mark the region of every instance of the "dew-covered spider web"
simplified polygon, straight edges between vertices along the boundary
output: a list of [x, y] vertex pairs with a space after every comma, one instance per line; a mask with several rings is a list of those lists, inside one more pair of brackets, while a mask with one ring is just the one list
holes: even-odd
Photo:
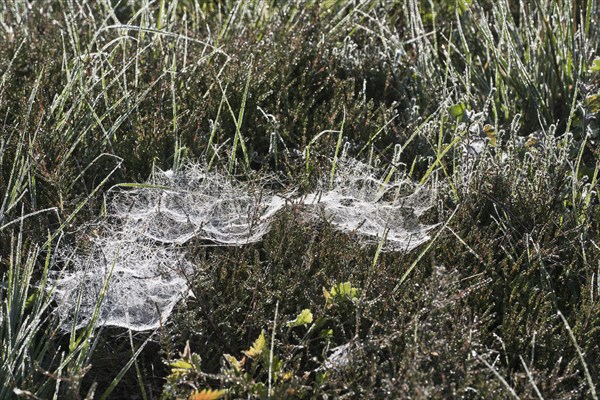
[[90, 238], [86, 249], [78, 248], [60, 251], [59, 258], [67, 264], [67, 268], [55, 277], [54, 297], [58, 302], [57, 310], [64, 329], [69, 329], [74, 323], [76, 328], [85, 327], [94, 316], [100, 325], [116, 326], [134, 330], [156, 329], [170, 314], [177, 301], [185, 294], [189, 278], [194, 273], [193, 265], [185, 259], [185, 255], [176, 249], [164, 246], [157, 246], [148, 240], [139, 237], [128, 240], [113, 232], [104, 236]]
[[201, 165], [191, 165], [179, 173], [156, 171], [151, 184], [158, 187], [147, 187], [120, 193], [116, 196], [111, 206], [111, 214], [118, 220], [128, 222], [124, 225], [129, 237], [142, 236], [159, 242], [171, 244], [182, 244], [193, 238], [209, 241], [221, 245], [241, 245], [259, 241], [268, 231], [271, 218], [285, 206], [285, 199], [269, 192], [263, 185], [255, 183], [243, 183], [230, 176], [216, 172], [207, 172]]
[[379, 244], [384, 251], [409, 252], [429, 239], [428, 232], [436, 225], [422, 225], [418, 219], [430, 206], [432, 193], [417, 188], [415, 184], [397, 174], [376, 175], [376, 169], [356, 160], [344, 158], [337, 163], [334, 179], [326, 178], [315, 192], [303, 195], [273, 192], [265, 181], [242, 182], [227, 174], [208, 170], [201, 164], [191, 164], [177, 172], [156, 170], [146, 184], [114, 193], [107, 206], [107, 217], [97, 225], [93, 232], [78, 240], [78, 245], [61, 248], [57, 253], [57, 259], [65, 268], [54, 274], [56, 307], [65, 329], [84, 326], [95, 318], [97, 325], [109, 325], [135, 330], [155, 329], [165, 322], [176, 303], [189, 292], [189, 280], [199, 272], [187, 258], [186, 243], [193, 239], [213, 245], [238, 246], [260, 241], [269, 230], [274, 217], [288, 205], [300, 206], [307, 220], [323, 219], [342, 232], [353, 232], [362, 242]]
[[431, 193], [419, 188], [411, 181], [398, 176], [386, 174], [378, 175], [376, 168], [354, 159], [342, 159], [332, 181], [325, 182], [320, 190], [305, 196], [303, 200], [306, 205], [313, 205], [313, 214], [328, 221], [337, 229], [343, 232], [356, 234], [363, 243], [381, 243], [383, 251], [396, 251], [409, 252], [429, 239], [428, 232], [435, 226], [421, 224], [418, 219], [431, 205]]

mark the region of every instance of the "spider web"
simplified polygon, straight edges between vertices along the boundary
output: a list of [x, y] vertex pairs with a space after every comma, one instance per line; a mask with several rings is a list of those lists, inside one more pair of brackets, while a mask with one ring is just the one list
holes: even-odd
[[303, 196], [279, 195], [267, 189], [267, 182], [242, 182], [227, 174], [207, 170], [202, 164], [191, 164], [177, 172], [156, 170], [147, 184], [115, 193], [109, 202], [106, 219], [100, 223], [100, 233], [89, 235], [76, 246], [60, 248], [55, 259], [66, 267], [54, 274], [56, 309], [66, 329], [83, 327], [94, 319], [97, 325], [111, 325], [138, 331], [157, 328], [166, 321], [176, 303], [189, 292], [189, 279], [200, 271], [186, 258], [186, 242], [193, 239], [209, 242], [214, 245], [237, 246], [260, 241], [269, 231], [272, 220], [290, 202], [301, 205], [307, 220], [322, 218], [342, 232], [353, 232], [365, 244], [380, 243], [383, 250], [408, 252], [430, 239], [428, 233], [435, 225], [422, 225], [418, 219], [430, 206], [432, 195], [399, 174], [378, 176], [375, 168], [354, 159], [344, 158], [338, 161], [334, 180], [325, 179], [316, 191]]

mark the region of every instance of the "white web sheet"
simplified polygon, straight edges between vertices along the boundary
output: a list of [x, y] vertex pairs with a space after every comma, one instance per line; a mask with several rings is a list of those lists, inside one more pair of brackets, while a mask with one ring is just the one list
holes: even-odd
[[[146, 240], [137, 239], [132, 241], [123, 240], [119, 235], [113, 232], [105, 237], [95, 237], [88, 243], [90, 247], [86, 250], [77, 249], [69, 254], [63, 252], [59, 257], [68, 265], [68, 269], [54, 276], [56, 285], [54, 296], [58, 303], [57, 311], [65, 329], [70, 329], [73, 323], [78, 328], [86, 326], [95, 314], [99, 325], [116, 326], [134, 330], [156, 329], [170, 314], [177, 301], [184, 295], [187, 289], [188, 281], [194, 270], [192, 264], [185, 260], [184, 255], [173, 248], [157, 246]], [[103, 301], [98, 302], [104, 292]]]
[[[103, 225], [101, 234], [91, 237], [86, 245], [60, 251], [56, 259], [66, 266], [62, 272], [55, 274], [57, 310], [66, 329], [85, 326], [96, 314], [98, 325], [118, 326], [134, 330], [155, 329], [168, 318], [174, 306], [188, 291], [188, 281], [196, 271], [194, 267], [186, 258], [184, 243], [193, 238], [209, 241], [216, 245], [241, 245], [259, 241], [269, 230], [272, 219], [290, 200], [269, 191], [261, 184], [241, 182], [230, 176], [216, 172], [208, 172], [200, 165], [191, 165], [178, 173], [157, 171], [148, 185], [114, 194], [108, 209], [108, 217]], [[386, 181], [376, 176], [374, 169], [359, 161], [344, 159], [339, 162], [334, 181], [325, 183], [314, 193], [292, 199], [293, 203], [304, 204], [303, 210], [309, 218], [324, 218], [342, 232], [353, 232], [365, 243], [382, 243], [384, 250], [409, 252], [429, 239], [428, 233], [434, 226], [421, 225], [417, 218], [430, 206], [431, 194], [417, 190], [412, 182], [401, 178]], [[99, 308], [98, 302], [108, 277], [110, 282]]]
[[270, 221], [276, 212], [285, 206], [285, 199], [272, 194], [261, 187], [239, 182], [232, 177], [215, 172], [205, 172], [200, 165], [190, 165], [186, 170], [179, 173], [156, 171], [154, 184], [168, 189], [143, 188], [120, 193], [113, 201], [110, 212], [116, 219], [129, 221], [126, 225], [128, 234], [135, 236], [142, 235], [159, 242], [182, 244], [194, 237], [224, 245], [240, 245], [259, 241], [268, 231]]
[[374, 168], [357, 160], [343, 159], [340, 164], [333, 181], [330, 187], [308, 195], [304, 198], [304, 203], [316, 205], [315, 212], [329, 221], [341, 232], [354, 233], [365, 243], [378, 243], [383, 240], [382, 250], [409, 252], [429, 239], [428, 232], [436, 226], [421, 224], [418, 219], [430, 206], [432, 194], [416, 188], [414, 183], [401, 178], [386, 180], [377, 176]]

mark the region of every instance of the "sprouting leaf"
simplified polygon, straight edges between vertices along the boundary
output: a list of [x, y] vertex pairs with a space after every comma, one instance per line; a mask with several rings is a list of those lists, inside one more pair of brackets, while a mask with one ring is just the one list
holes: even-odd
[[333, 329], [324, 329], [319, 333], [319, 337], [323, 338], [328, 339], [332, 337], [333, 337]]
[[592, 63], [589, 68], [589, 72], [593, 72], [591, 73], [597, 72], [595, 73], [600, 72], [600, 57], [596, 57], [592, 62]]
[[188, 360], [191, 358], [192, 353], [189, 341], [186, 341], [186, 346], [185, 344], [184, 350], [180, 355], [181, 359]]
[[461, 15], [470, 8], [471, 4], [472, 4], [472, 0], [457, 0], [457, 5], [460, 16]]
[[324, 10], [329, 10], [333, 8], [339, 4], [338, 0], [324, 0], [322, 4]]
[[[275, 355], [273, 355], [272, 370], [274, 372], [279, 373], [282, 369], [283, 361], [278, 357]], [[267, 353], [267, 357], [269, 354], [271, 353]]]
[[174, 373], [175, 372], [183, 372], [189, 370], [193, 368], [192, 364], [186, 361], [180, 359], [171, 363], [170, 365]]
[[216, 400], [221, 398], [226, 394], [226, 390], [222, 389], [218, 390], [204, 389], [201, 391], [195, 391], [191, 396], [190, 394], [189, 400]]
[[320, 385], [324, 384], [328, 378], [328, 374], [327, 371], [323, 371], [325, 372], [319, 372], [316, 376], [316, 382]]
[[459, 103], [449, 107], [448, 110], [451, 116], [456, 119], [460, 120], [464, 117], [463, 116], [466, 111], [466, 105], [463, 103]]
[[264, 330], [262, 330], [260, 336], [258, 337], [250, 348], [250, 349], [243, 352], [246, 356], [255, 359], [262, 354], [263, 351], [266, 345], [266, 341], [265, 334]]
[[201, 370], [201, 358], [198, 354], [194, 353], [192, 353], [190, 360], [192, 364], [197, 370]]
[[224, 358], [235, 371], [239, 373], [244, 364], [246, 359], [245, 357], [240, 360], [239, 360], [235, 357], [229, 354], [224, 354]]
[[536, 136], [532, 135], [529, 135], [524, 145], [525, 148], [530, 148], [536, 145], [539, 141], [539, 140]]
[[312, 312], [308, 309], [303, 309], [298, 316], [294, 320], [287, 322], [287, 326], [290, 327], [296, 327], [302, 325], [306, 325], [312, 323], [313, 319], [313, 317]]
[[490, 145], [493, 147], [497, 146], [497, 134], [494, 127], [490, 124], [486, 124], [485, 126], [484, 124], [483, 130], [490, 142]]
[[350, 282], [345, 282], [338, 284], [334, 285], [331, 290], [331, 295], [333, 298], [348, 299], [354, 299], [358, 297], [358, 288], [353, 288]]
[[251, 386], [251, 392], [256, 395], [260, 398], [265, 398], [267, 397], [268, 389], [266, 385], [262, 382], [257, 382]]
[[25, 308], [28, 309], [32, 307], [35, 303], [38, 297], [38, 293], [36, 292], [34, 292], [28, 297], [25, 304]]
[[324, 287], [321, 289], [323, 290], [323, 294], [325, 298], [326, 304], [329, 304], [331, 301], [331, 295], [329, 291]]
[[589, 112], [593, 113], [597, 113], [600, 109], [600, 94], [596, 94], [590, 95], [586, 97], [586, 101], [585, 102]]

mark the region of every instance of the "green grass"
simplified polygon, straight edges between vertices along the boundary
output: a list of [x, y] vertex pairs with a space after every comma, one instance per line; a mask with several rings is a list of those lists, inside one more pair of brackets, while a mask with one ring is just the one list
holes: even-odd
[[[223, 389], [224, 398], [598, 398], [600, 346], [600, 206], [598, 195], [600, 115], [600, 5], [594, 0], [552, 1], [302, 1], [298, 4], [271, 0], [230, 1], [62, 0], [40, 3], [10, 0], [0, 6], [0, 398], [120, 398], [137, 393], [144, 399], [188, 398], [196, 389]], [[190, 159], [227, 172], [242, 180], [276, 176], [279, 187], [310, 191], [322, 180], [332, 183], [342, 156], [356, 157], [378, 167], [382, 177], [406, 176], [434, 194], [434, 206], [421, 218], [424, 223], [439, 223], [430, 241], [409, 254], [381, 252], [377, 245], [360, 245], [351, 234], [339, 234], [327, 220], [307, 222], [294, 206], [278, 216], [264, 241], [239, 247], [215, 247], [193, 240], [183, 249], [198, 271], [189, 284], [193, 293], [157, 331], [136, 333], [94, 325], [65, 334], [53, 314], [51, 275], [62, 268], [53, 255], [66, 244], [81, 242], [91, 221], [102, 220], [114, 185], [123, 190], [145, 184], [155, 167], [178, 170]], [[480, 155], [467, 158], [462, 150], [475, 140], [485, 145]], [[333, 362], [331, 353], [347, 345], [349, 363]], [[311, 310], [312, 322], [290, 325], [303, 310]]]

